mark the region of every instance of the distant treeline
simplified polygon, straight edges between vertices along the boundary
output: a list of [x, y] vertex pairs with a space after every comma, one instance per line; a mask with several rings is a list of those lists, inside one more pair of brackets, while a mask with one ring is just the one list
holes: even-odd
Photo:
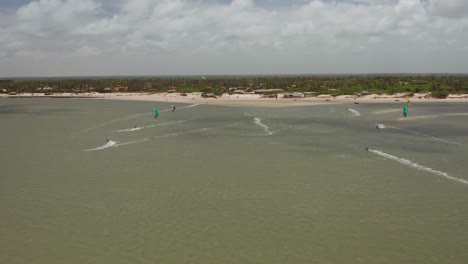
[[107, 90], [126, 92], [165, 92], [170, 91], [182, 93], [200, 92], [220, 94], [235, 89], [253, 91], [257, 89], [281, 89], [285, 92], [312, 92], [317, 94], [350, 95], [366, 93], [386, 94], [405, 93], [425, 93], [430, 92], [434, 95], [442, 97], [449, 94], [468, 93], [468, 75], [335, 75], [328, 76], [237, 76], [179, 77], [127, 77], [91, 78], [61, 79], [57, 78], [45, 79], [28, 79], [0, 80], [0, 92], [36, 93], [43, 92], [43, 88], [55, 93], [70, 92], [103, 92]]

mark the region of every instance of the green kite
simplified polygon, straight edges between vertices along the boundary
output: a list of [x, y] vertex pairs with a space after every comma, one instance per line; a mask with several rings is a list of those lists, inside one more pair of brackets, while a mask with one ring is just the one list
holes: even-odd
[[408, 107], [404, 107], [403, 112], [404, 117], [407, 117], [408, 113], [409, 109], [408, 111]]

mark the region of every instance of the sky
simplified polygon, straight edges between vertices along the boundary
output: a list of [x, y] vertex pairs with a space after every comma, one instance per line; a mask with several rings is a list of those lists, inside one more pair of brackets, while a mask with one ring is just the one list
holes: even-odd
[[268, 74], [343, 74], [388, 73], [468, 73], [468, 0], [213, 0], [0, 0], [0, 77], [97, 76], [122, 75], [171, 75]]

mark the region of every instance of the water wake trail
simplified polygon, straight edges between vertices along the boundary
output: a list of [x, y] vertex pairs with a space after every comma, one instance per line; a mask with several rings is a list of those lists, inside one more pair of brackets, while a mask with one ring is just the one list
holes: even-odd
[[348, 107], [348, 111], [350, 111], [351, 112], [353, 117], [361, 116], [359, 112], [353, 109], [349, 108]]
[[285, 126], [285, 128], [273, 131], [271, 131], [271, 134], [264, 134], [266, 133], [260, 134], [241, 134], [241, 136], [268, 136], [284, 131], [289, 129], [293, 127], [291, 126]]
[[425, 134], [412, 130], [400, 128], [392, 126], [385, 126], [381, 124], [378, 124], [383, 126], [384, 127], [380, 129], [387, 128], [403, 131], [426, 137], [430, 138], [433, 140], [445, 143], [450, 144], [461, 146], [464, 145], [457, 142], [447, 140], [436, 137], [431, 135]]
[[140, 113], [142, 114], [137, 114], [129, 116], [122, 118], [109, 121], [98, 124], [88, 128], [80, 131], [74, 134], [73, 136], [76, 136], [81, 134], [86, 133], [100, 127], [103, 127], [107, 125], [122, 121], [140, 116], [147, 115], [152, 115], [152, 113]]
[[[191, 105], [190, 105], [177, 108], [178, 109], [185, 109], [195, 107], [201, 104], [196, 103]], [[172, 110], [171, 108], [170, 110]]]
[[191, 118], [193, 119], [183, 120], [176, 121], [163, 123], [147, 126], [141, 128], [151, 128], [155, 127], [168, 125], [181, 123], [186, 122], [192, 120], [196, 119], [195, 118]]
[[399, 108], [397, 109], [388, 109], [376, 111], [373, 112], [373, 114], [382, 114], [393, 113], [400, 112], [403, 110]]
[[154, 127], [168, 125], [181, 123], [186, 122], [190, 120], [196, 119], [194, 118], [192, 119], [184, 120], [169, 122], [152, 125], [148, 126], [138, 127], [127, 129], [116, 130], [113, 132], [131, 132], [140, 130], [148, 128], [152, 128]]
[[165, 138], [194, 133], [205, 131], [218, 128], [231, 127], [239, 124], [240, 123], [235, 123], [233, 124], [227, 125], [219, 127], [214, 127], [204, 128], [193, 130], [176, 133], [173, 133], [154, 137], [146, 138], [141, 139], [127, 142], [118, 143], [111, 141], [109, 142], [114, 142], [110, 145], [108, 145], [109, 141], [106, 145], [99, 147], [91, 149], [83, 150], [86, 151], [94, 151], [101, 150], [112, 147], [113, 148], [128, 145], [139, 143], [151, 140]]
[[193, 133], [205, 131], [211, 128], [203, 128], [201, 129], [187, 131], [176, 133], [169, 134], [155, 137], [147, 138], [142, 139], [128, 142], [124, 142], [116, 144], [112, 147], [118, 147], [133, 144], [143, 142], [150, 140], [158, 139], [163, 138], [172, 137], [181, 135]]
[[435, 118], [447, 116], [467, 116], [468, 114], [468, 113], [448, 113], [450, 114], [446, 114], [430, 115], [412, 116], [408, 117], [398, 118], [399, 121], [409, 120], [424, 119], [431, 118]]
[[415, 168], [419, 170], [428, 172], [438, 176], [440, 176], [452, 181], [468, 185], [468, 180], [463, 179], [450, 176], [447, 173], [430, 168], [411, 161], [410, 160], [391, 155], [378, 150], [368, 149], [368, 151], [378, 155], [385, 158], [395, 161], [407, 166]]
[[267, 135], [271, 135], [275, 133], [271, 131], [269, 127], [261, 122], [262, 120], [259, 118], [254, 117], [253, 119], [255, 124], [261, 127], [262, 127], [266, 134]]
[[[196, 104], [192, 104], [187, 106], [178, 107], [177, 109], [185, 109], [194, 107], [199, 105], [197, 102]], [[161, 110], [158, 112], [162, 113], [160, 112], [166, 112], [173, 111], [173, 109], [171, 108], [167, 109]]]
[[[80, 131], [72, 135], [73, 136], [77, 136], [81, 134], [86, 133], [100, 127], [108, 126], [107, 125], [126, 120], [141, 116], [148, 115], [152, 115], [154, 114], [150, 111], [148, 112], [142, 113], [129, 116], [122, 118], [117, 119], [101, 123], [88, 128]], [[200, 105], [198, 104], [194, 104], [190, 105], [177, 108], [179, 109], [183, 109], [190, 108]], [[172, 108], [168, 108], [170, 109], [166, 109], [159, 111], [161, 112], [165, 112], [172, 111]]]
[[86, 151], [92, 151], [101, 150], [115, 146], [117, 142], [113, 141], [109, 140], [111, 141], [109, 141], [105, 144], [101, 146], [95, 148], [83, 150]]
[[142, 127], [137, 127], [133, 128], [127, 129], [116, 130], [115, 132], [130, 132], [137, 131], [143, 129]]

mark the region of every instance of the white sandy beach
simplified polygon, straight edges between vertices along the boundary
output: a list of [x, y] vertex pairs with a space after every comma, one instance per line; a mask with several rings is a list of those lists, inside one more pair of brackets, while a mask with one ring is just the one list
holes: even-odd
[[399, 95], [369, 95], [357, 97], [347, 95], [334, 97], [330, 95], [322, 95], [314, 97], [285, 98], [282, 94], [278, 94], [278, 98], [265, 98], [259, 94], [227, 94], [214, 98], [206, 98], [201, 96], [201, 93], [194, 93], [183, 96], [178, 93], [85, 93], [79, 94], [67, 93], [48, 95], [37, 93], [24, 93], [26, 94], [9, 95], [1, 94], [0, 97], [5, 98], [40, 98], [44, 97], [59, 98], [86, 98], [112, 100], [152, 101], [157, 102], [182, 103], [190, 103], [220, 105], [231, 106], [247, 106], [270, 107], [280, 107], [310, 105], [347, 103], [406, 103], [408, 99], [413, 103], [430, 102], [464, 102], [468, 103], [468, 95], [450, 95], [445, 99], [441, 99], [431, 98], [423, 94], [410, 97], [406, 97]]

